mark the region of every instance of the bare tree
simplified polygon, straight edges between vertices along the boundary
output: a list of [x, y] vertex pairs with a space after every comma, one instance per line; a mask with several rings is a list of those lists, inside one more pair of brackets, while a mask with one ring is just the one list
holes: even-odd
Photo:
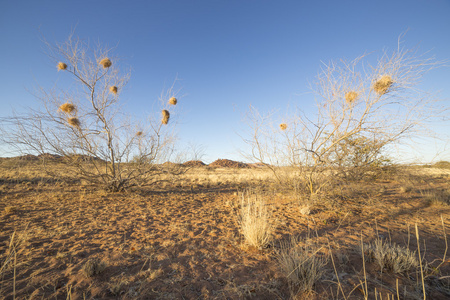
[[343, 60], [323, 65], [312, 88], [316, 101], [317, 113], [313, 116], [308, 116], [299, 110], [284, 123], [276, 127], [273, 123], [273, 118], [261, 116], [254, 108], [249, 115], [252, 132], [251, 137], [245, 140], [252, 148], [251, 158], [269, 165], [278, 179], [282, 179], [279, 174], [284, 169], [277, 166], [287, 166], [296, 167], [294, 184], [303, 186], [312, 194], [319, 192], [330, 182], [329, 173], [337, 169], [348, 177], [355, 177], [356, 173], [366, 172], [369, 166], [379, 165], [383, 160], [383, 151], [394, 144], [402, 142], [407, 138], [419, 135], [425, 123], [435, 118], [443, 112], [436, 98], [417, 89], [417, 84], [426, 72], [442, 64], [431, 58], [419, 55], [413, 50], [402, 49], [399, 42], [399, 48], [391, 54], [384, 52], [375, 65], [368, 63], [369, 56], [365, 55], [349, 62]]
[[[120, 94], [130, 78], [129, 72], [123, 73], [118, 69], [118, 60], [111, 57], [111, 50], [100, 46], [92, 47], [86, 42], [72, 35], [64, 43], [53, 45], [46, 42], [49, 57], [54, 61], [56, 68], [63, 77], [64, 88], [55, 87], [51, 89], [39, 88], [37, 95], [40, 104], [37, 109], [31, 109], [25, 114], [17, 114], [4, 120], [3, 139], [9, 144], [22, 152], [51, 153], [62, 156], [65, 163], [74, 167], [79, 177], [94, 183], [101, 184], [109, 191], [120, 191], [131, 186], [151, 183], [155, 173], [162, 171], [159, 164], [167, 160], [172, 152], [174, 137], [169, 121], [170, 115], [169, 108], [177, 104], [176, 92], [173, 86], [162, 93], [159, 104], [163, 106], [161, 119], [156, 116], [150, 116], [145, 120], [140, 122], [125, 114], [120, 104]], [[67, 81], [65, 77], [71, 77], [74, 81], [74, 85]]]

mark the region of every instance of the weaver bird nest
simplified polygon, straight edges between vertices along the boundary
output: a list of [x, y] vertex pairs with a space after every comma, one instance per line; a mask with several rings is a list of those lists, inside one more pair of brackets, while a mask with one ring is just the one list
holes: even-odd
[[65, 103], [63, 104], [58, 108], [62, 111], [66, 113], [70, 113], [69, 114], [76, 111], [76, 106], [70, 103]]
[[168, 124], [170, 116], [170, 114], [168, 110], [163, 110], [162, 112], [163, 118], [161, 122], [166, 125]]
[[109, 68], [112, 64], [111, 60], [108, 58], [104, 58], [98, 63], [104, 67], [102, 68]]
[[353, 103], [358, 97], [358, 93], [354, 91], [350, 91], [345, 94], [345, 99], [347, 103]]
[[177, 99], [174, 97], [173, 97], [169, 99], [169, 104], [174, 105], [178, 104], [177, 103]]
[[67, 121], [68, 121], [69, 125], [71, 125], [71, 126], [79, 128], [81, 124], [80, 120], [78, 118], [74, 117], [69, 117]]
[[59, 62], [57, 65], [58, 72], [60, 70], [66, 70], [67, 68], [67, 64], [63, 63], [64, 62]]
[[111, 86], [110, 88], [110, 92], [114, 94], [117, 94], [118, 92], [118, 87], [116, 86]]
[[384, 75], [378, 80], [374, 83], [373, 88], [376, 93], [380, 95], [382, 95], [386, 94], [391, 86], [392, 86], [393, 82], [392, 78], [388, 75]]

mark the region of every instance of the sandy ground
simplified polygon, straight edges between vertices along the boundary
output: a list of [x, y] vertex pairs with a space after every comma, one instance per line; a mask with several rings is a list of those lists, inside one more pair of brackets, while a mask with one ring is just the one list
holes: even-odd
[[[450, 234], [450, 206], [425, 199], [427, 191], [444, 191], [450, 188], [448, 175], [444, 174], [412, 181], [381, 180], [343, 187], [331, 197], [322, 198], [306, 204], [271, 187], [257, 186], [258, 194], [265, 198], [273, 212], [272, 221], [277, 226], [271, 244], [266, 249], [257, 249], [246, 245], [240, 232], [238, 219], [243, 181], [235, 183], [215, 171], [214, 176], [222, 179], [209, 182], [190, 179], [196, 184], [166, 185], [152, 189], [114, 193], [99, 191], [89, 186], [61, 183], [44, 184], [25, 180], [17, 181], [3, 178], [0, 188], [0, 258], [1, 266], [0, 299], [43, 299], [289, 299], [291, 295], [285, 276], [280, 270], [276, 255], [281, 243], [293, 236], [304, 238], [303, 242], [317, 245], [317, 255], [327, 261], [323, 275], [316, 284], [313, 293], [308, 295], [297, 295], [297, 299], [362, 299], [364, 291], [360, 282], [368, 282], [369, 299], [374, 299], [375, 289], [385, 299], [398, 293], [401, 299], [421, 299], [421, 273], [416, 271], [403, 274], [394, 274], [381, 270], [375, 262], [366, 261], [364, 265], [360, 250], [361, 238], [365, 244], [379, 238], [417, 251], [415, 223], [419, 228], [421, 256], [434, 268], [443, 262], [433, 275], [428, 267], [425, 281], [428, 299], [450, 299], [450, 293], [450, 270], [449, 253], [444, 257], [446, 250], [445, 232]], [[85, 264], [93, 261], [97, 261], [97, 274], [87, 274]], [[235, 179], [240, 170], [227, 170], [224, 174], [233, 174]], [[310, 209], [310, 214], [302, 214], [305, 204]]]

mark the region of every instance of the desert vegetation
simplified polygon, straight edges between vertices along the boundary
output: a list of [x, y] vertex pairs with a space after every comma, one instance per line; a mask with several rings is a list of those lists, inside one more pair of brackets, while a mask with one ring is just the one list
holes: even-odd
[[240, 167], [219, 166], [232, 164], [230, 160], [219, 160], [209, 165], [192, 161], [181, 167], [186, 169], [181, 175], [159, 174], [155, 185], [143, 187], [131, 187], [120, 193], [106, 191], [93, 183], [82, 179], [57, 157], [47, 158], [45, 163], [58, 177], [51, 177], [42, 167], [42, 159], [25, 156], [0, 160], [0, 228], [0, 294], [6, 299], [69, 299], [149, 299], [388, 299], [447, 299], [450, 293], [448, 246], [449, 218], [448, 186], [450, 171], [444, 168], [400, 166], [375, 179], [354, 181], [328, 190], [318, 198], [303, 198], [280, 185], [269, 170], [261, 166], [239, 163]]
[[37, 94], [41, 107], [2, 120], [2, 141], [25, 155], [0, 160], [0, 295], [5, 299], [380, 299], [448, 299], [450, 295], [450, 264], [447, 234], [450, 229], [450, 163], [443, 161], [428, 166], [394, 164], [390, 147], [418, 134], [425, 122], [445, 112], [432, 97], [417, 90], [415, 85], [425, 73], [441, 64], [400, 48], [390, 54], [384, 53], [372, 67], [362, 57], [350, 62], [330, 63], [320, 72], [313, 90], [317, 96], [317, 115], [307, 117], [300, 111], [280, 122], [253, 109], [249, 113], [250, 135], [244, 140], [251, 146], [250, 163], [222, 159], [206, 164], [200, 160], [202, 150], [193, 146], [193, 159], [176, 158], [172, 122], [179, 96], [173, 86], [161, 94], [157, 112], [143, 121], [122, 113], [118, 100], [130, 76], [118, 69], [119, 61], [108, 49], [92, 47], [72, 35], [64, 44], [47, 45], [58, 75], [73, 78], [74, 84], [51, 90], [41, 88]]
[[65, 84], [50, 88], [39, 87], [35, 95], [40, 103], [39, 107], [2, 120], [2, 142], [19, 153], [32, 153], [44, 155], [50, 153], [63, 157], [66, 164], [83, 179], [97, 184], [110, 191], [120, 191], [132, 186], [153, 184], [154, 174], [172, 171], [167, 168], [162, 168], [160, 163], [173, 158], [174, 134], [169, 125], [170, 114], [169, 110], [177, 105], [177, 91], [173, 85], [162, 93], [158, 101], [163, 115], [159, 120], [158, 112], [142, 120], [125, 114], [121, 108], [120, 95], [129, 80], [130, 73], [119, 69], [120, 63], [119, 58], [112, 58], [113, 50], [100, 46], [92, 47], [88, 41], [78, 38], [73, 34], [63, 43], [52, 44], [45, 42], [48, 56], [55, 64], [60, 77], [73, 79], [74, 85], [62, 80]]

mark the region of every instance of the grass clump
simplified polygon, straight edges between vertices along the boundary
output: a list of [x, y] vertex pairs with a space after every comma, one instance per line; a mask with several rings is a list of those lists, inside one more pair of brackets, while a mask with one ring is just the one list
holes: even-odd
[[450, 205], [450, 189], [437, 189], [433, 190], [429, 190], [424, 192], [420, 192], [424, 200], [427, 201], [430, 206], [435, 205], [442, 205], [442, 204], [446, 205]]
[[265, 201], [255, 194], [243, 193], [241, 200], [241, 209], [239, 219], [240, 228], [245, 240], [245, 243], [258, 249], [266, 248], [272, 240], [272, 234], [276, 228], [271, 221], [272, 212], [268, 208]]
[[92, 277], [101, 273], [106, 269], [106, 264], [98, 258], [91, 258], [83, 265], [82, 270], [83, 273], [87, 278]]
[[4, 209], [4, 213], [7, 214], [11, 214], [15, 212], [16, 210], [16, 208], [12, 206], [6, 206]]
[[288, 282], [291, 293], [294, 299], [298, 294], [303, 295], [312, 293], [316, 282], [322, 277], [327, 260], [316, 255], [319, 250], [306, 241], [304, 247], [300, 246], [301, 241], [297, 238], [291, 237], [290, 241], [281, 244], [281, 249], [277, 252], [276, 257], [279, 267], [286, 278]]
[[369, 261], [375, 262], [380, 266], [381, 271], [386, 270], [393, 273], [398, 274], [414, 270], [419, 266], [419, 262], [416, 256], [416, 251], [413, 252], [408, 249], [395, 244], [384, 242], [380, 239], [377, 239], [375, 242], [364, 246], [364, 250], [365, 256]]

